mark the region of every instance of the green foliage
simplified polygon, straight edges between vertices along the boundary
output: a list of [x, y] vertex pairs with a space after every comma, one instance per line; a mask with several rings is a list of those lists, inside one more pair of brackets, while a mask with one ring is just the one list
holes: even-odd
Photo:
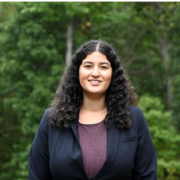
[[180, 153], [179, 149], [180, 145], [180, 136], [177, 131], [173, 125], [173, 123], [172, 112], [166, 111], [164, 109], [164, 105], [160, 99], [160, 98], [147, 95], [140, 97], [140, 101], [139, 105], [141, 108], [147, 121], [152, 137], [155, 147], [157, 155], [158, 161], [158, 175], [159, 179], [168, 180], [175, 180], [179, 179], [180, 175]]
[[[11, 179], [18, 180], [26, 180], [28, 175], [27, 166], [27, 159], [30, 147], [34, 136], [43, 113], [54, 96], [61, 74], [65, 66], [66, 36], [67, 28], [71, 20], [74, 19], [74, 34], [73, 38], [74, 50], [85, 41], [91, 39], [104, 39], [113, 45], [118, 52], [133, 82], [136, 86], [140, 97], [140, 105], [146, 117], [153, 139], [156, 148], [158, 159], [158, 175], [160, 180], [174, 180], [178, 179], [180, 169], [178, 148], [180, 139], [178, 134], [180, 127], [179, 101], [180, 93], [179, 85], [180, 81], [179, 68], [179, 29], [180, 3], [166, 2], [168, 3], [146, 2], [147, 3], [127, 2], [1, 2], [0, 5], [0, 107], [0, 135], [1, 139], [0, 154], [0, 171], [0, 179], [7, 180]], [[158, 41], [158, 34], [160, 28], [164, 37], [168, 37], [170, 62], [168, 73], [165, 69]], [[166, 101], [167, 97], [166, 92], [166, 79], [169, 74], [173, 77], [173, 89], [174, 99], [172, 112], [166, 111]], [[148, 93], [152, 96], [141, 96]], [[159, 21], [160, 26], [157, 25]]]
[[179, 102], [180, 96], [180, 85], [179, 87], [180, 83], [180, 75], [176, 75], [173, 81], [174, 85], [173, 91], [174, 93], [174, 97], [175, 101], [173, 103], [173, 107], [174, 111], [173, 115], [174, 119], [174, 123], [176, 127], [180, 130], [180, 109], [179, 111], [180, 104], [180, 100]]
[[[64, 54], [59, 53], [64, 51], [64, 47], [61, 42], [65, 40], [61, 32], [60, 25], [49, 26], [52, 24], [51, 18], [44, 18], [44, 13], [47, 12], [51, 13], [44, 8], [44, 3], [39, 4], [38, 8], [31, 3], [15, 3], [14, 5], [17, 9], [11, 23], [4, 27], [4, 23], [1, 24], [0, 27], [4, 34], [0, 36], [1, 41], [0, 46], [2, 56], [0, 60], [1, 65], [0, 69], [2, 80], [1, 88], [3, 88], [1, 105], [3, 110], [1, 116], [1, 126], [7, 128], [1, 130], [4, 145], [7, 149], [5, 163], [1, 163], [1, 169], [3, 169], [3, 173], [1, 173], [1, 179], [14, 179], [18, 180], [27, 179], [27, 159], [30, 147], [41, 117], [45, 109], [51, 101], [54, 95], [60, 76], [60, 74], [64, 68]], [[4, 131], [7, 131], [7, 136], [4, 135]]]

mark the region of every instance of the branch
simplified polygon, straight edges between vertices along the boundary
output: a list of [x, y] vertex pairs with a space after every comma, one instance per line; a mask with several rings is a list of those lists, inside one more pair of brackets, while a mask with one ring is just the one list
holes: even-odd
[[130, 59], [131, 56], [133, 52], [134, 49], [139, 42], [141, 38], [144, 34], [146, 31], [146, 29], [147, 27], [143, 29], [139, 35], [139, 37], [138, 35], [132, 46], [130, 49], [129, 51], [128, 49], [128, 53], [124, 59], [126, 62], [129, 58], [130, 60], [129, 61], [127, 64], [129, 66], [134, 60], [134, 58]]

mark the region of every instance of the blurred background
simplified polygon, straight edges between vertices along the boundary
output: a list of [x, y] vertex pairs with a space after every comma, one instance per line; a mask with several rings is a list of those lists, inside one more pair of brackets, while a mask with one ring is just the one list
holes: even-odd
[[136, 88], [140, 100], [139, 104], [146, 118], [153, 140], [156, 149], [158, 161], [158, 180], [180, 180], [180, 2], [1, 2], [0, 5], [0, 180], [28, 180], [28, 154], [35, 134], [43, 114], [45, 110], [51, 102], [55, 94], [56, 89], [63, 70], [68, 63], [72, 54], [78, 46], [90, 39], [102, 39], [113, 45], [117, 51], [124, 65], [131, 80]]

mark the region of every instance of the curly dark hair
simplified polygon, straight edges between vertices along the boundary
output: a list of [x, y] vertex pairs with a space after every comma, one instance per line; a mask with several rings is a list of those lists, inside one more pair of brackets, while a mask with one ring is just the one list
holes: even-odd
[[77, 119], [79, 115], [80, 107], [81, 106], [83, 97], [82, 92], [82, 88], [79, 81], [79, 68], [83, 60], [88, 55], [96, 51], [106, 55], [107, 59], [111, 64], [112, 70], [112, 77], [111, 82], [106, 92], [106, 100], [107, 108], [108, 112], [105, 118], [105, 124], [107, 128], [113, 123], [115, 123], [119, 129], [130, 128], [131, 124], [129, 105], [137, 105], [138, 99], [134, 88], [131, 84], [127, 75], [125, 75], [122, 64], [118, 56], [113, 47], [106, 42], [102, 40], [90, 40], [79, 47], [79, 49], [73, 54], [70, 65], [66, 68], [60, 82], [54, 99], [50, 107], [54, 107], [51, 115], [51, 119], [50, 123], [54, 126], [60, 127], [60, 128], [64, 127], [68, 128], [71, 127], [71, 122]]

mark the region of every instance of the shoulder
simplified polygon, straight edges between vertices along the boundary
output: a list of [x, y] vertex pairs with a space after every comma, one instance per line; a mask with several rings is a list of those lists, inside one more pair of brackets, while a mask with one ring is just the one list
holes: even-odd
[[134, 126], [134, 124], [137, 128], [141, 126], [147, 126], [147, 123], [142, 111], [140, 107], [134, 106], [129, 106], [131, 117], [132, 122], [132, 126]]
[[46, 121], [50, 121], [52, 116], [55, 111], [55, 108], [53, 107], [46, 109], [43, 115], [42, 120], [43, 121], [48, 122]]
[[134, 119], [138, 119], [140, 115], [141, 116], [143, 114], [141, 108], [136, 106], [131, 106], [133, 105], [129, 106], [130, 113], [131, 115], [131, 120], [133, 118]]
[[129, 107], [131, 113], [137, 113], [141, 111], [142, 112], [140, 107], [135, 106], [131, 105]]
[[53, 111], [54, 113], [55, 108], [49, 108], [45, 110], [40, 123], [39, 128], [43, 129], [43, 130], [47, 129], [50, 125], [50, 122]]
[[48, 117], [49, 116], [55, 112], [56, 108], [53, 107], [49, 108], [48, 108], [44, 111], [47, 112]]

